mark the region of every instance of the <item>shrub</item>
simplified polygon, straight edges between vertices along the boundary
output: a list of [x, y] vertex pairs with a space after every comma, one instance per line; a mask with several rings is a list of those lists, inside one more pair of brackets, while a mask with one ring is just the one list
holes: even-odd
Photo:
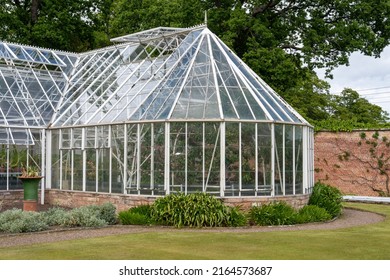
[[31, 232], [40, 231], [48, 229], [48, 225], [45, 222], [40, 213], [34, 212], [26, 212], [19, 209], [11, 209], [13, 210], [8, 210], [0, 214], [0, 231], [10, 233], [14, 233]]
[[190, 194], [186, 195], [182, 193], [172, 194], [156, 200], [153, 205], [152, 218], [156, 223], [166, 225], [172, 225], [178, 227], [186, 226], [195, 227], [208, 227], [219, 226], [234, 225], [231, 221], [229, 225], [229, 216], [232, 222], [234, 218], [230, 217], [232, 212], [230, 208], [226, 206], [219, 200], [208, 194], [200, 193]]
[[320, 207], [325, 209], [333, 218], [339, 216], [342, 210], [342, 197], [341, 193], [337, 188], [321, 183], [316, 183], [314, 186], [313, 191], [309, 199], [309, 205], [316, 205]]
[[110, 225], [118, 223], [117, 222], [116, 207], [111, 203], [105, 203], [101, 205], [96, 205], [86, 206], [87, 208], [91, 208], [91, 210], [95, 211], [96, 215], [97, 218], [105, 221], [105, 222]]
[[295, 224], [296, 216], [296, 211], [289, 205], [284, 202], [273, 202], [275, 203], [265, 204], [258, 207], [256, 206], [251, 208], [249, 212], [251, 224], [252, 223], [263, 226], [276, 225], [288, 225]]
[[82, 207], [73, 209], [65, 214], [64, 220], [61, 226], [68, 227], [99, 227], [104, 226], [108, 224], [105, 220], [101, 219], [98, 214], [95, 207], [87, 206]]
[[144, 225], [151, 224], [152, 222], [151, 216], [152, 206], [148, 205], [141, 205], [129, 209], [129, 210], [125, 211], [121, 211], [118, 216], [119, 219], [121, 224], [126, 225]]
[[66, 222], [65, 221], [67, 210], [64, 209], [59, 207], [53, 207], [44, 212], [42, 212], [42, 217], [48, 226], [59, 226]]
[[332, 217], [325, 209], [320, 207], [316, 205], [307, 205], [305, 206], [299, 210], [298, 214], [296, 217], [296, 223], [302, 224], [304, 223], [317, 222], [321, 222], [326, 221], [331, 219]]
[[246, 226], [248, 222], [247, 219], [246, 215], [243, 213], [241, 211], [239, 207], [228, 207], [229, 211], [228, 212], [228, 218], [225, 226], [236, 227]]

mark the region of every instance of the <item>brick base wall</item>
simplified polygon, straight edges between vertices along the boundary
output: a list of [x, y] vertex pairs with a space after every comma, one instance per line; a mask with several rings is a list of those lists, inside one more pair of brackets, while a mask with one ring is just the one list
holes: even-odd
[[[360, 130], [351, 132], [318, 132], [315, 136], [315, 181], [320, 181], [339, 188], [344, 195], [377, 196], [379, 194], [371, 189], [370, 185], [385, 190], [385, 177], [380, 175], [371, 168], [367, 163], [362, 162], [370, 159], [370, 154], [366, 144], [358, 145], [361, 139], [360, 134], [365, 132], [369, 139], [376, 131], [365, 131]], [[380, 137], [385, 136], [390, 139], [390, 130], [379, 130]], [[350, 155], [346, 160], [342, 155], [346, 150]]]
[[[45, 190], [45, 205], [56, 206], [71, 208], [75, 208], [88, 205], [99, 205], [108, 202], [116, 205], [117, 211], [127, 210], [132, 207], [140, 205], [153, 203], [158, 197], [114, 194], [105, 194], [88, 192], [57, 190]], [[247, 210], [252, 206], [257, 206], [275, 201], [283, 201], [298, 209], [307, 204], [310, 195], [295, 195], [297, 196], [273, 197], [252, 197], [230, 198], [223, 198], [223, 202], [227, 205], [232, 206], [239, 206], [243, 209]], [[21, 208], [23, 201], [23, 191], [0, 191], [0, 201], [2, 204], [3, 209], [17, 208]]]

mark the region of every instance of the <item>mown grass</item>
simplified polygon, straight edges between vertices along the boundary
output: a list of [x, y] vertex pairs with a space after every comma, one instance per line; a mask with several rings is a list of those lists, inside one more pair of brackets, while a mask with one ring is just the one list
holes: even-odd
[[360, 204], [347, 203], [346, 206], [359, 208], [384, 214], [388, 217], [381, 223], [335, 230], [317, 230], [272, 232], [242, 233], [223, 232], [218, 233], [194, 232], [184, 232], [179, 229], [171, 232], [155, 232], [121, 235], [81, 240], [76, 240], [26, 246], [0, 248], [0, 259], [64, 259], [83, 260], [103, 259], [115, 260], [124, 259], [151, 260], [164, 259], [168, 260], [177, 259], [185, 260], [194, 259], [199, 259], [203, 260], [212, 259], [226, 260], [231, 259], [257, 259], [280, 260], [339, 260], [343, 259], [362, 260], [390, 259], [390, 205]]

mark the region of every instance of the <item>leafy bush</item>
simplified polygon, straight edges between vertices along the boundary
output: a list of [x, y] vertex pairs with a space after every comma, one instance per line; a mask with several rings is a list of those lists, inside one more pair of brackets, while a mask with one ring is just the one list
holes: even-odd
[[40, 231], [48, 229], [48, 226], [39, 213], [35, 212], [26, 212], [19, 209], [14, 209], [8, 210], [0, 214], [0, 231], [10, 233], [14, 233], [31, 232]]
[[242, 212], [241, 212], [239, 207], [228, 207], [228, 212], [229, 214], [227, 218], [226, 226], [233, 227], [237, 227], [246, 226], [248, 222], [247, 219], [246, 215]]
[[121, 211], [118, 216], [120, 223], [124, 225], [147, 225], [152, 223], [151, 215], [152, 207], [153, 206], [147, 205], [141, 205], [139, 206], [130, 208], [129, 210], [125, 211]]
[[104, 226], [108, 224], [105, 220], [101, 219], [98, 212], [94, 206], [84, 206], [82, 207], [73, 209], [65, 214], [65, 216], [63, 222], [60, 226], [69, 227], [99, 227]]
[[298, 214], [296, 217], [296, 223], [300, 224], [314, 222], [321, 222], [326, 221], [331, 219], [332, 217], [325, 209], [320, 207], [316, 205], [307, 205], [305, 206], [299, 210]]
[[273, 202], [275, 203], [265, 204], [258, 207], [256, 206], [252, 207], [249, 212], [251, 224], [252, 223], [263, 226], [276, 225], [288, 225], [295, 224], [297, 214], [294, 208], [284, 202]]
[[157, 224], [170, 225], [178, 227], [186, 226], [195, 227], [206, 227], [234, 225], [233, 220], [237, 221], [238, 217], [234, 216], [238, 213], [231, 214], [232, 210], [226, 206], [219, 200], [209, 194], [199, 193], [186, 195], [182, 193], [172, 194], [156, 200], [153, 205], [152, 218]]
[[96, 215], [97, 218], [105, 221], [105, 222], [110, 225], [118, 223], [117, 222], [116, 207], [111, 203], [105, 203], [101, 205], [97, 205], [85, 206], [92, 209], [91, 210], [95, 211]]
[[336, 188], [322, 183], [317, 182], [314, 186], [313, 191], [309, 199], [309, 205], [316, 205], [320, 207], [325, 209], [333, 218], [339, 216], [342, 210], [342, 195], [340, 191]]
[[63, 208], [57, 207], [53, 207], [44, 212], [42, 212], [42, 217], [48, 226], [59, 226], [65, 223], [66, 216], [67, 210], [66, 210]]

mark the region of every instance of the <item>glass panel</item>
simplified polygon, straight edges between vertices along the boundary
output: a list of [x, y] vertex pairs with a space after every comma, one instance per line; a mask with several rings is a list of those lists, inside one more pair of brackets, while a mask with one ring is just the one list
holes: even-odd
[[80, 149], [75, 149], [73, 155], [73, 186], [74, 190], [82, 190], [83, 180], [83, 151]]
[[127, 126], [127, 179], [126, 186], [128, 193], [132, 193], [132, 191], [137, 191], [137, 151], [138, 153], [137, 146], [137, 126], [136, 124], [132, 124]]
[[89, 191], [96, 192], [96, 179], [97, 165], [96, 158], [97, 150], [93, 149], [87, 149], [86, 152], [87, 157], [86, 168], [86, 190]]
[[294, 150], [293, 149], [293, 144], [294, 140], [293, 135], [293, 126], [289, 125], [285, 125], [285, 194], [289, 195], [294, 194], [293, 181], [293, 174], [294, 170], [293, 157]]
[[72, 152], [69, 150], [62, 150], [60, 151], [62, 158], [62, 189], [66, 190], [70, 190], [71, 189], [72, 171]]
[[151, 124], [141, 124], [140, 127], [141, 142], [140, 169], [141, 182], [140, 184], [141, 194], [151, 194], [151, 190], [152, 186], [151, 181], [151, 167], [152, 147], [153, 133]]
[[153, 178], [154, 182], [153, 183], [155, 192], [153, 193], [156, 195], [165, 195], [164, 187], [164, 183], [165, 151], [165, 123], [157, 123], [153, 125], [154, 136], [153, 151], [154, 149], [153, 172]]
[[171, 123], [170, 128], [170, 192], [185, 192], [184, 188], [186, 184], [186, 148], [186, 132], [185, 123]]
[[105, 193], [109, 192], [109, 176], [110, 168], [109, 170], [110, 162], [110, 150], [108, 149], [99, 149], [95, 152], [97, 152], [98, 168], [98, 179], [97, 177], [98, 183], [98, 192], [105, 192]]
[[82, 146], [82, 128], [73, 128], [73, 143], [72, 148], [79, 148], [79, 150]]
[[241, 123], [241, 136], [242, 158], [242, 191], [241, 195], [254, 195], [255, 183], [255, 175], [256, 149], [255, 140], [256, 142], [255, 129], [255, 123]]
[[284, 184], [283, 177], [284, 179], [284, 156], [283, 152], [284, 136], [284, 125], [281, 125], [275, 124], [275, 175], [274, 173], [275, 179], [275, 195], [281, 195], [283, 194]]
[[239, 141], [239, 136], [240, 138], [239, 131], [240, 131], [238, 123], [226, 123], [226, 140], [225, 158], [226, 180], [225, 195], [239, 196], [240, 184], [240, 172], [239, 174], [240, 163], [239, 159], [240, 155], [239, 148], [240, 150]]
[[61, 132], [61, 144], [60, 148], [64, 149], [71, 148], [71, 129], [62, 129]]
[[59, 189], [60, 187], [60, 160], [59, 139], [59, 130], [52, 130], [51, 133], [51, 163], [52, 161], [51, 170], [51, 188], [54, 189]]
[[187, 128], [188, 155], [187, 156], [188, 161], [187, 174], [187, 181], [188, 189], [195, 192], [195, 191], [202, 192], [204, 183], [203, 170], [203, 131], [204, 123], [188, 123]]
[[206, 178], [205, 187], [206, 192], [211, 194], [220, 195], [220, 123], [205, 123], [205, 152], [204, 156], [205, 166], [205, 174]]
[[303, 138], [303, 131], [302, 133], [303, 127], [301, 126], [295, 126], [295, 179], [295, 193], [298, 194], [302, 194], [303, 192]]
[[124, 165], [124, 125], [116, 125], [111, 127], [112, 131], [111, 132], [112, 154], [112, 167], [111, 171], [112, 175], [112, 188], [111, 193], [123, 193], [123, 191]]
[[263, 124], [259, 123], [257, 126], [258, 155], [258, 195], [260, 196], [264, 195], [267, 196], [271, 194], [271, 181], [272, 175], [271, 177], [272, 166], [271, 155], [272, 151], [271, 128], [271, 124]]

